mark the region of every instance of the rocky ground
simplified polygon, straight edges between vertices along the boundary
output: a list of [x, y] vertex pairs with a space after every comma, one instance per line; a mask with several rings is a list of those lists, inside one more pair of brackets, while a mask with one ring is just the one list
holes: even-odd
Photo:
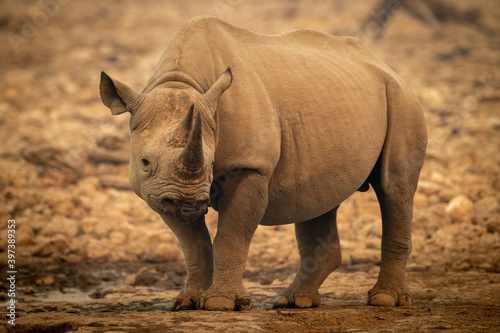
[[[7, 220], [16, 219], [17, 318], [16, 332], [79, 330], [83, 332], [129, 331], [315, 331], [466, 330], [491, 331], [500, 328], [500, 135], [500, 27], [500, 5], [494, 1], [449, 1], [460, 11], [476, 9], [482, 26], [456, 20], [443, 24], [441, 36], [403, 11], [392, 17], [379, 40], [362, 23], [375, 1], [226, 1], [93, 1], [24, 1], [0, 3], [0, 76], [0, 234], [0, 298], [6, 302]], [[364, 306], [366, 293], [376, 281], [380, 248], [381, 222], [377, 202], [372, 191], [354, 194], [339, 210], [339, 229], [343, 254], [343, 266], [328, 278], [321, 290], [325, 304], [314, 310], [269, 310], [273, 293], [286, 287], [298, 267], [299, 259], [292, 226], [259, 227], [251, 246], [245, 282], [256, 303], [255, 311], [242, 313], [168, 312], [172, 300], [184, 282], [185, 270], [177, 240], [161, 220], [128, 187], [128, 116], [111, 117], [97, 95], [101, 69], [138, 90], [145, 84], [165, 46], [183, 21], [201, 14], [215, 15], [260, 33], [276, 33], [306, 27], [337, 34], [357, 35], [412, 86], [422, 102], [428, 123], [429, 139], [428, 152], [415, 202], [413, 249], [408, 266], [410, 285], [417, 302], [411, 308], [383, 309]], [[216, 213], [210, 212], [207, 219], [212, 235], [216, 232]], [[11, 330], [2, 311], [0, 331]]]

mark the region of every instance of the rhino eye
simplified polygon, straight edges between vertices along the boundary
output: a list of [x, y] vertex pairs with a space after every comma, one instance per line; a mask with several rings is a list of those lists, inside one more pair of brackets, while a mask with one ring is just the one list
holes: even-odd
[[142, 160], [141, 158], [141, 163], [144, 168], [145, 168], [149, 167], [150, 163], [150, 161], [144, 158]]

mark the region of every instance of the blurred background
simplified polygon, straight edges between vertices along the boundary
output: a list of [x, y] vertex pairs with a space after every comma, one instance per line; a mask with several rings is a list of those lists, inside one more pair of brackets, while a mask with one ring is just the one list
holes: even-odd
[[[128, 115], [113, 117], [100, 101], [98, 87], [101, 70], [139, 91], [145, 85], [166, 45], [183, 22], [197, 15], [213, 15], [258, 33], [273, 34], [301, 28], [313, 28], [336, 35], [356, 35], [376, 54], [393, 68], [415, 91], [422, 103], [428, 123], [429, 148], [415, 202], [413, 249], [408, 266], [409, 271], [456, 272], [463, 271], [500, 272], [500, 109], [500, 3], [494, 0], [460, 1], [297, 0], [293, 1], [202, 0], [94, 1], [61, 0], [31, 1], [1, 1], [0, 8], [0, 237], [0, 262], [4, 265], [7, 259], [7, 220], [16, 219], [18, 292], [25, 301], [63, 296], [67, 290], [83, 290], [82, 298], [99, 298], [109, 284], [127, 289], [146, 286], [162, 289], [180, 289], [183, 284], [185, 271], [182, 254], [175, 237], [156, 214], [130, 190], [128, 183]], [[355, 194], [340, 207], [338, 224], [343, 252], [342, 270], [374, 271], [380, 259], [381, 219], [374, 192]], [[259, 228], [252, 243], [245, 278], [265, 285], [291, 278], [300, 264], [292, 225]], [[212, 236], [216, 230], [216, 214], [212, 210], [207, 218]], [[2, 275], [0, 291], [5, 293], [7, 286]]]

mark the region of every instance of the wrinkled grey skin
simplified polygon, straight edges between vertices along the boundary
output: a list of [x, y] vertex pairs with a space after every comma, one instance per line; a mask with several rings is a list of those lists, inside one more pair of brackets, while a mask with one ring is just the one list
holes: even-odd
[[[177, 236], [185, 255], [188, 273], [186, 287], [174, 300], [173, 310], [195, 309], [224, 310], [251, 309], [252, 301], [242, 282], [250, 241], [258, 225], [274, 225], [294, 223], [302, 264], [292, 285], [276, 298], [274, 307], [312, 307], [321, 304], [318, 289], [324, 280], [342, 262], [336, 223], [338, 205], [356, 191], [373, 187], [380, 203], [383, 225], [381, 269], [377, 283], [368, 293], [368, 304], [387, 306], [411, 304], [404, 271], [411, 248], [411, 234], [413, 199], [426, 148], [426, 130], [422, 110], [416, 97], [391, 69], [365, 49], [357, 39], [332, 36], [310, 30], [302, 30], [271, 36], [255, 34], [212, 17], [199, 17], [186, 22], [166, 49], [153, 76], [141, 94], [103, 73], [100, 86], [103, 103], [115, 114], [130, 112], [131, 136], [130, 182], [134, 191], [158, 213]], [[219, 212], [217, 235], [212, 243], [203, 218], [209, 204]]]

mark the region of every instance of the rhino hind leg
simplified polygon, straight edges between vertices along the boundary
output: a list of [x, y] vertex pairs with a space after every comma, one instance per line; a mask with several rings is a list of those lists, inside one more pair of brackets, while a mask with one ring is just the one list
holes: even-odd
[[411, 251], [412, 214], [413, 200], [412, 198], [404, 200], [397, 196], [386, 195], [380, 186], [376, 185], [374, 187], [380, 202], [382, 214], [382, 226], [383, 230], [382, 239], [382, 251], [381, 266], [377, 282], [373, 288], [368, 293], [368, 305], [381, 306], [411, 305], [412, 299], [407, 287], [405, 268], [406, 268], [407, 259]]
[[413, 200], [426, 151], [427, 139], [425, 120], [421, 106], [414, 94], [401, 83], [396, 81], [390, 81], [387, 89], [388, 111], [388, 125], [385, 143], [378, 161], [369, 178], [370, 183], [375, 191], [381, 208], [382, 225], [381, 265], [377, 283], [368, 293], [368, 304], [380, 306], [411, 305], [412, 299], [408, 291], [405, 272], [407, 261], [411, 251], [411, 241], [413, 210]]
[[306, 308], [319, 306], [321, 302], [320, 295], [318, 291], [319, 287], [330, 273], [340, 266], [341, 260], [341, 252], [336, 222], [337, 208], [336, 208], [321, 216], [305, 222], [295, 224], [295, 231], [301, 259], [301, 265], [295, 279], [287, 290], [276, 298], [272, 308], [296, 307], [301, 308]]
[[[407, 287], [405, 268], [411, 251], [412, 218], [413, 212], [413, 198], [420, 169], [416, 167], [412, 170], [407, 168], [400, 168], [399, 162], [392, 161], [390, 171], [385, 170], [384, 163], [377, 163], [371, 183], [377, 196], [381, 209], [382, 223], [381, 265], [377, 283], [368, 293], [367, 305], [382, 306], [403, 306], [412, 304], [412, 299]], [[382, 156], [381, 161], [388, 157]]]

